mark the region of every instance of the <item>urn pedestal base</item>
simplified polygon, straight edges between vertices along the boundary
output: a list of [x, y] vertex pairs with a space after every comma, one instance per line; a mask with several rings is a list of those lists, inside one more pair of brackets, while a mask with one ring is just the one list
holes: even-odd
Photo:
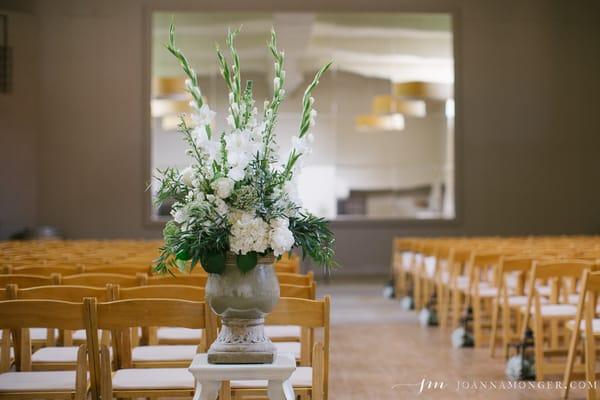
[[210, 347], [208, 351], [208, 362], [212, 364], [259, 364], [272, 363], [276, 353], [276, 348], [264, 332], [264, 319], [222, 318], [222, 327], [216, 340]]

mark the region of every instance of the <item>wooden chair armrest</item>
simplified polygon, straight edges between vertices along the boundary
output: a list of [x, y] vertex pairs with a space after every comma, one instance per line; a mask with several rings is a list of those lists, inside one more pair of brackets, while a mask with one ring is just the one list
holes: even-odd
[[311, 400], [324, 400], [324, 348], [323, 344], [319, 342], [313, 346], [312, 363], [312, 393]]
[[75, 400], [84, 400], [87, 398], [88, 386], [88, 369], [87, 348], [87, 344], [81, 344], [78, 349], [77, 358], [76, 377], [75, 396]]

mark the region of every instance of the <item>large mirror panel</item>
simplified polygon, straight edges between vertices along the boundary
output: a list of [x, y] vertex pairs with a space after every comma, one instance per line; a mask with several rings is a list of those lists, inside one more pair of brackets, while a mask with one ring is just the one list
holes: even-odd
[[[272, 83], [272, 63], [265, 45], [272, 26], [277, 31], [279, 46], [286, 54], [286, 101], [282, 107], [277, 129], [282, 157], [291, 149], [291, 137], [297, 134], [302, 93], [318, 67], [331, 60], [334, 66], [322, 79], [316, 93], [318, 113], [314, 149], [299, 180], [299, 195], [305, 207], [318, 215], [334, 220], [377, 219], [453, 219], [455, 215], [454, 166], [454, 72], [452, 15], [442, 13], [232, 13], [164, 12], [152, 13], [152, 37], [151, 144], [150, 167], [152, 171], [170, 166], [185, 168], [190, 161], [185, 154], [185, 145], [176, 130], [179, 113], [189, 111], [188, 99], [184, 91], [184, 79], [176, 62], [164, 48], [172, 18], [176, 21], [178, 45], [185, 51], [199, 76], [204, 94], [211, 108], [217, 112], [214, 129], [219, 132], [226, 128], [227, 91], [218, 73], [214, 49], [216, 41], [223, 44], [228, 29], [242, 28], [237, 44], [241, 61], [243, 78], [253, 80], [257, 102], [269, 96]], [[169, 208], [168, 204], [152, 209], [153, 219], [169, 218]]]

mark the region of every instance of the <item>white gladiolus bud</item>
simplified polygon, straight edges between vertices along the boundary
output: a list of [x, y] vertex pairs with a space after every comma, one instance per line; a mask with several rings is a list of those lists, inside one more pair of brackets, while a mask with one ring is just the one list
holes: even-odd
[[228, 115], [226, 119], [229, 126], [231, 127], [235, 127], [235, 121], [233, 116], [232, 115]]
[[274, 83], [274, 90], [277, 91], [280, 87], [280, 79], [279, 77], [275, 77], [273, 81]]
[[279, 92], [279, 96], [282, 97], [285, 95], [285, 89], [280, 89]]
[[280, 75], [282, 80], [285, 79], [286, 73], [285, 71], [281, 71]]
[[234, 95], [231, 91], [229, 94], [229, 100], [230, 104], [235, 102]]
[[180, 176], [180, 181], [184, 184], [189, 187], [192, 187], [193, 185], [194, 169], [190, 166], [181, 171]]
[[239, 105], [235, 102], [231, 104], [231, 109], [234, 113], [238, 113], [239, 111]]
[[312, 106], [313, 105], [315, 101], [314, 97], [311, 96], [309, 99], [309, 104]]
[[215, 192], [216, 196], [222, 199], [225, 199], [229, 197], [233, 191], [235, 183], [231, 178], [226, 177], [222, 177], [214, 181], [211, 186]]

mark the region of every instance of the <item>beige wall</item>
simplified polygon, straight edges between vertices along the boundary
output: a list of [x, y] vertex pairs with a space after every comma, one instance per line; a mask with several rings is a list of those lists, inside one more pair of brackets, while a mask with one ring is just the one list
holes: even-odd
[[[365, 10], [374, 11], [422, 9], [456, 6], [460, 14], [457, 28], [458, 84], [457, 166], [459, 219], [455, 224], [369, 223], [333, 224], [337, 235], [339, 261], [345, 268], [339, 273], [378, 273], [387, 271], [391, 238], [397, 234], [481, 234], [596, 233], [600, 226], [600, 167], [597, 159], [600, 152], [600, 44], [599, 3], [592, 1], [477, 0], [461, 1], [425, 0], [319, 1], [315, 0], [257, 1], [188, 1], [197, 8], [218, 9], [272, 10], [275, 3], [280, 10]], [[37, 222], [61, 227], [69, 237], [157, 237], [159, 230], [145, 226], [142, 204], [144, 187], [143, 140], [142, 122], [143, 48], [142, 26], [144, 2], [140, 0], [116, 1], [40, 0], [37, 8], [40, 39], [40, 81], [37, 166]], [[6, 147], [2, 146], [2, 170], [14, 168]], [[31, 201], [32, 190], [20, 194], [22, 201]], [[177, 1], [164, 2], [170, 6], [185, 4]], [[17, 145], [20, 139], [14, 138], [9, 147]], [[2, 138], [8, 135], [2, 122]]]
[[39, 32], [36, 18], [26, 12], [7, 12], [10, 21], [8, 35], [13, 54], [12, 91], [6, 94], [0, 93], [0, 238], [4, 238], [11, 234], [35, 223], [36, 218], [37, 154], [37, 138], [39, 115], [38, 101], [39, 97], [39, 69], [38, 54]]

